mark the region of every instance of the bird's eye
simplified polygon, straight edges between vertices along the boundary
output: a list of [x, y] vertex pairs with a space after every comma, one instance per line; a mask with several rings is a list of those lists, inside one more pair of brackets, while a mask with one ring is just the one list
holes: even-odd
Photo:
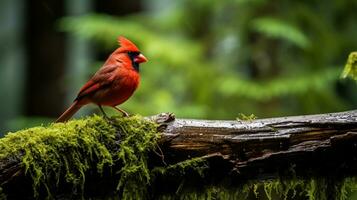
[[130, 56], [134, 56], [134, 57], [140, 54], [140, 52], [132, 51], [127, 51], [127, 54]]

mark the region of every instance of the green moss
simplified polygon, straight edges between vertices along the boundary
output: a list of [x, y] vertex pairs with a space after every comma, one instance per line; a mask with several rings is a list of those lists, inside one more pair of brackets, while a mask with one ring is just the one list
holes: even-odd
[[242, 113], [239, 113], [238, 118], [237, 116], [236, 120], [241, 121], [251, 121], [257, 119], [257, 116], [253, 115], [255, 114], [246, 115]]
[[344, 179], [344, 180], [341, 185], [340, 193], [339, 200], [344, 200], [349, 199], [349, 195], [352, 193], [353, 193], [357, 192], [357, 178], [355, 177], [351, 177]]
[[[147, 153], [155, 148], [157, 139], [159, 139], [159, 134], [156, 133], [157, 125], [151, 122], [149, 122], [138, 117], [131, 118], [119, 118], [115, 124], [118, 124], [123, 136], [123, 139], [120, 143], [120, 150], [117, 155], [117, 159], [121, 161], [123, 165], [119, 172], [120, 176], [117, 188], [118, 190], [122, 191], [122, 199], [143, 199], [144, 196], [147, 196], [147, 189], [150, 182], [150, 172], [147, 165]], [[134, 119], [136, 123], [132, 123]]]
[[[119, 172], [118, 189], [122, 189], [124, 197], [132, 196], [133, 192], [137, 191], [135, 187], [146, 188], [143, 184], [149, 182], [149, 174], [146, 162], [146, 153], [155, 147], [155, 140], [159, 137], [156, 133], [156, 125], [137, 116], [126, 118], [118, 118], [114, 119], [113, 123], [109, 123], [100, 116], [94, 116], [79, 120], [74, 120], [64, 124], [62, 123], [52, 124], [46, 127], [36, 127], [8, 134], [0, 140], [0, 160], [7, 159], [15, 159], [22, 163], [26, 173], [33, 179], [33, 186], [34, 196], [38, 198], [38, 192], [40, 187], [47, 189], [47, 197], [50, 198], [54, 189], [58, 186], [62, 179], [73, 186], [73, 191], [83, 195], [85, 179], [85, 174], [90, 170], [101, 174], [105, 166], [111, 167], [115, 162], [120, 162], [123, 166]], [[118, 137], [118, 132], [121, 133], [122, 141], [119, 145], [114, 137]]]
[[[357, 178], [346, 178], [343, 182], [342, 186], [335, 188], [335, 191], [327, 191], [327, 180], [323, 178], [317, 179], [301, 179], [279, 180], [255, 181], [251, 181], [243, 185], [236, 187], [230, 187], [226, 185], [209, 185], [204, 188], [204, 190], [188, 190], [184, 188], [179, 194], [164, 194], [159, 199], [171, 200], [172, 199], [200, 199], [204, 200], [225, 199], [234, 199], [238, 200], [253, 199], [285, 199], [283, 200], [294, 199], [325, 200], [335, 199], [338, 200], [346, 200], [351, 198], [350, 196], [352, 193], [357, 191]], [[329, 193], [334, 195], [334, 197], [328, 196]]]
[[205, 159], [201, 157], [198, 157], [179, 162], [175, 164], [162, 167], [156, 167], [151, 171], [151, 175], [154, 177], [158, 175], [158, 174], [163, 175], [177, 175], [184, 176], [187, 171], [191, 169], [195, 171], [202, 177], [204, 176], [204, 171], [208, 169], [209, 167], [207, 163], [206, 159]]
[[91, 164], [98, 163], [93, 167], [100, 173], [105, 165], [113, 165], [113, 160], [111, 154], [105, 144], [113, 143], [116, 131], [113, 127], [109, 125], [100, 117], [95, 116], [93, 117], [69, 122], [65, 124], [61, 123], [53, 124], [47, 127], [37, 127], [24, 130], [14, 133], [10, 133], [0, 140], [0, 159], [15, 157], [13, 159], [21, 160], [22, 164], [25, 168], [25, 172], [32, 178], [33, 182], [34, 196], [38, 196], [38, 188], [43, 185], [46, 189], [49, 197], [51, 196], [51, 188], [50, 184], [54, 181], [58, 184], [63, 176], [67, 183], [71, 183], [79, 191], [83, 192], [85, 177], [85, 172], [92, 167]]

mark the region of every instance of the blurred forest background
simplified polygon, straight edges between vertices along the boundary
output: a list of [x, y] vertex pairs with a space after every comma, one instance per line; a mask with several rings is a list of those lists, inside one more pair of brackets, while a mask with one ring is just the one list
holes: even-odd
[[[62, 0], [1, 0], [0, 5], [0, 50], [0, 129], [1, 133], [25, 127], [51, 122], [57, 117], [70, 105], [79, 89], [103, 63], [106, 58], [118, 45], [116, 39], [118, 35], [126, 36], [137, 44], [149, 61], [141, 66], [142, 81], [139, 89], [131, 99], [120, 107], [131, 113], [151, 115], [161, 112], [173, 112], [179, 117], [217, 119], [235, 119], [241, 112], [248, 115], [252, 113], [260, 118], [278, 116], [342, 111], [357, 108], [357, 85], [351, 80], [339, 80], [349, 52], [357, 50], [357, 1], [346, 0], [308, 1], [229, 0], [225, 1], [191, 0], [172, 1], [158, 0]], [[76, 117], [99, 111], [95, 106], [86, 106]], [[112, 114], [118, 114], [110, 109], [105, 109]]]

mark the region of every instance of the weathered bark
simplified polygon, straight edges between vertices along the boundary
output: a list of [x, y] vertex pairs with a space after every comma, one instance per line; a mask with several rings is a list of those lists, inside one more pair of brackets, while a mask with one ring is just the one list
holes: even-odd
[[175, 162], [189, 158], [201, 156], [208, 156], [220, 158], [219, 165], [228, 166], [229, 170], [249, 179], [253, 177], [260, 179], [270, 177], [278, 172], [289, 170], [291, 168], [304, 175], [309, 172], [325, 174], [324, 173], [330, 174], [335, 172], [348, 174], [356, 171], [357, 145], [357, 110], [346, 112], [312, 115], [262, 119], [247, 121], [224, 121], [177, 119], [166, 124], [166, 128], [163, 132], [163, 136], [161, 142], [165, 156], [166, 162]]

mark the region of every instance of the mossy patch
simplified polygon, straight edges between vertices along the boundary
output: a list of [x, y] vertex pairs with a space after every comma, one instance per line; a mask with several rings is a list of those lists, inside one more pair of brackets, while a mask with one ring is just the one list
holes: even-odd
[[242, 113], [239, 113], [238, 117], [235, 119], [238, 121], [252, 121], [258, 118], [256, 117], [258, 116], [253, 115], [255, 114], [246, 115]]
[[[256, 199], [266, 199], [270, 200], [275, 199], [287, 200], [294, 199], [323, 200], [344, 200], [351, 199], [351, 194], [357, 191], [357, 179], [353, 178], [346, 178], [343, 182], [342, 187], [334, 188], [334, 191], [327, 191], [326, 179], [322, 178], [317, 179], [301, 179], [279, 180], [255, 181], [251, 181], [245, 184], [235, 187], [230, 187], [226, 185], [206, 185], [204, 190], [196, 191], [191, 188], [183, 188], [179, 194], [167, 194], [161, 195], [158, 199], [166, 200], [181, 199], [211, 200], [220, 199], [233, 199], [237, 200]], [[329, 196], [328, 194], [333, 194], [333, 196]]]
[[184, 176], [186, 174], [187, 170], [193, 170], [197, 172], [201, 177], [204, 177], [204, 173], [209, 167], [206, 160], [204, 158], [198, 157], [199, 158], [194, 158], [190, 159], [170, 165], [163, 167], [156, 167], [151, 171], [151, 175], [154, 177], [158, 175], [159, 174], [164, 176], [167, 175], [180, 175]]
[[[112, 165], [113, 161], [111, 154], [105, 144], [114, 142], [115, 133], [115, 129], [109, 125], [100, 117], [96, 116], [81, 120], [71, 121], [66, 124], [59, 123], [51, 125], [47, 127], [36, 127], [8, 134], [0, 140], [0, 159], [14, 157], [13, 159], [21, 160], [22, 164], [25, 169], [25, 173], [29, 175], [33, 181], [34, 197], [38, 196], [38, 188], [42, 186], [46, 188], [48, 196], [51, 197], [51, 185], [54, 181], [57, 185], [62, 177], [69, 183], [73, 184], [74, 191], [83, 191], [85, 179], [85, 173], [88, 169], [93, 167], [99, 172], [101, 172], [105, 164]], [[97, 162], [95, 167], [90, 165]]]
[[[19, 131], [15, 133], [8, 133], [4, 138], [0, 139], [0, 160], [7, 159], [14, 159], [23, 164], [26, 174], [30, 176], [33, 181], [33, 186], [34, 196], [38, 197], [40, 188], [45, 188], [47, 192], [47, 198], [52, 198], [52, 195], [58, 186], [64, 179], [66, 183], [72, 185], [72, 190], [75, 194], [83, 196], [86, 174], [90, 171], [100, 174], [103, 172], [104, 167], [110, 167], [115, 163], [120, 162], [123, 167], [117, 172], [119, 176], [118, 185], [118, 190], [123, 190], [123, 197], [132, 196], [136, 190], [137, 195], [143, 195], [144, 190], [137, 191], [134, 187], [144, 188], [142, 184], [149, 182], [149, 174], [146, 162], [146, 153], [155, 147], [155, 142], [158, 137], [155, 124], [136, 116], [128, 118], [115, 118], [112, 123], [109, 123], [101, 117], [97, 116], [93, 116], [84, 119], [71, 121], [67, 123], [60, 123], [52, 124], [46, 127], [36, 127]], [[121, 142], [119, 143], [117, 137], [121, 137]]]
[[122, 199], [143, 199], [143, 197], [147, 196], [147, 189], [150, 182], [150, 172], [148, 168], [147, 159], [147, 153], [157, 147], [156, 142], [160, 135], [156, 133], [157, 125], [134, 116], [135, 122], [133, 122], [133, 118], [118, 118], [116, 123], [122, 134], [123, 138], [119, 145], [119, 150], [117, 154], [117, 159], [124, 164], [118, 172], [120, 174], [120, 178], [116, 189], [122, 191]]

